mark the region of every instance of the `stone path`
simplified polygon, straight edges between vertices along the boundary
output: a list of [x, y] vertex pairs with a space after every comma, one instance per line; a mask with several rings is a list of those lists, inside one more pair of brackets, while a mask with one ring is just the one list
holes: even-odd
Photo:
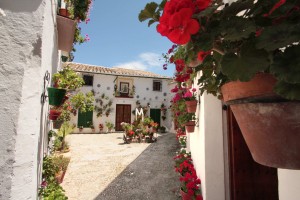
[[174, 134], [168, 133], [160, 135], [156, 143], [148, 144], [140, 143], [123, 144], [122, 133], [113, 133], [109, 134], [85, 134], [71, 135], [67, 138], [70, 144], [71, 151], [67, 155], [72, 157], [62, 186], [66, 191], [66, 193], [70, 200], [90, 200], [94, 199], [101, 200], [142, 200], [146, 199], [155, 200], [172, 200], [181, 199], [179, 196], [179, 179], [178, 174], [174, 172], [174, 163], [173, 158], [178, 147]]

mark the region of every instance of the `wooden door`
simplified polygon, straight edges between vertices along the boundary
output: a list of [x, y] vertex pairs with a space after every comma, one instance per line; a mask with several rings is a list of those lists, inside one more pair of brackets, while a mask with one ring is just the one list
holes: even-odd
[[230, 108], [228, 106], [227, 110], [228, 140], [229, 166], [230, 200], [278, 200], [278, 184], [277, 169], [275, 168], [267, 167], [259, 164], [254, 161], [248, 148], [243, 137], [239, 127], [233, 114]]
[[131, 123], [131, 105], [119, 104], [117, 104], [116, 107], [116, 118], [115, 127], [116, 131], [122, 131], [123, 129], [122, 130], [121, 124], [122, 122]]

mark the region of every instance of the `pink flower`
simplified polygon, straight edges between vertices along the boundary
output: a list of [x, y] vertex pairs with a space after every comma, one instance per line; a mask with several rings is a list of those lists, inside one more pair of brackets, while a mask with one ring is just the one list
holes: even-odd
[[178, 91], [179, 90], [177, 85], [170, 91], [173, 93], [177, 93]]
[[185, 98], [189, 98], [193, 96], [192, 92], [188, 90], [184, 95], [183, 97]]
[[85, 40], [84, 38], [85, 41], [90, 41], [90, 39], [87, 33], [85, 36]]

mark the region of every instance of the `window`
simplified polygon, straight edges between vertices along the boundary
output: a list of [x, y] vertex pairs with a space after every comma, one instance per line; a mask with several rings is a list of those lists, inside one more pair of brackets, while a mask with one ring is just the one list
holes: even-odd
[[78, 125], [77, 125], [78, 127], [83, 126], [85, 128], [90, 128], [90, 126], [93, 121], [93, 111], [82, 112], [78, 111]]
[[93, 86], [93, 76], [87, 75], [83, 75], [84, 85], [89, 86]]
[[162, 87], [162, 85], [161, 81], [154, 80], [153, 83], [153, 91], [161, 91]]

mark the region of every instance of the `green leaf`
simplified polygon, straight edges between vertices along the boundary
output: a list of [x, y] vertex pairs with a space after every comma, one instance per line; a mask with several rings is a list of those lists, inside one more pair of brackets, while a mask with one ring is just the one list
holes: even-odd
[[246, 43], [242, 46], [241, 51], [241, 55], [237, 55], [233, 53], [229, 53], [224, 55], [221, 62], [222, 69], [221, 70], [223, 74], [227, 75], [230, 80], [233, 80], [248, 81], [258, 72], [263, 71], [268, 68], [269, 64], [268, 55], [266, 51], [262, 50], [258, 50], [255, 48], [253, 43]]
[[281, 96], [287, 99], [292, 100], [300, 100], [300, 84], [290, 84], [283, 81], [278, 81], [274, 88], [274, 91]]
[[294, 42], [299, 42], [300, 38], [300, 23], [296, 24], [291, 24], [283, 23], [285, 24], [280, 24], [271, 26], [264, 29], [259, 37], [256, 38], [256, 44], [257, 48], [262, 49], [264, 49], [268, 51], [272, 51], [286, 46], [291, 44]]
[[224, 39], [227, 40], [232, 41], [236, 41], [249, 37], [250, 34], [256, 32], [256, 27], [254, 21], [250, 21], [250, 20], [245, 18], [239, 17], [233, 16], [235, 17], [232, 17], [227, 20], [223, 20], [221, 24], [221, 31], [224, 36]]
[[151, 19], [150, 21], [149, 19], [148, 26], [149, 27], [155, 22], [157, 22], [155, 20]]
[[293, 84], [294, 83], [300, 83], [300, 47], [298, 44], [297, 46], [293, 46], [286, 48], [284, 52], [281, 52], [274, 56], [274, 59], [270, 69], [272, 74], [273, 73], [276, 77], [277, 79], [285, 81], [285, 82]]
[[148, 19], [153, 18], [153, 17], [155, 14], [155, 12], [158, 6], [158, 4], [154, 2], [149, 2], [151, 3], [146, 4], [145, 8], [142, 10], [141, 11], [138, 17], [140, 22], [142, 22]]
[[226, 6], [222, 11], [223, 11], [222, 17], [226, 17], [235, 16], [242, 11], [250, 8], [254, 5], [254, 0], [247, 0], [243, 1], [239, 1], [231, 3], [230, 6]]

